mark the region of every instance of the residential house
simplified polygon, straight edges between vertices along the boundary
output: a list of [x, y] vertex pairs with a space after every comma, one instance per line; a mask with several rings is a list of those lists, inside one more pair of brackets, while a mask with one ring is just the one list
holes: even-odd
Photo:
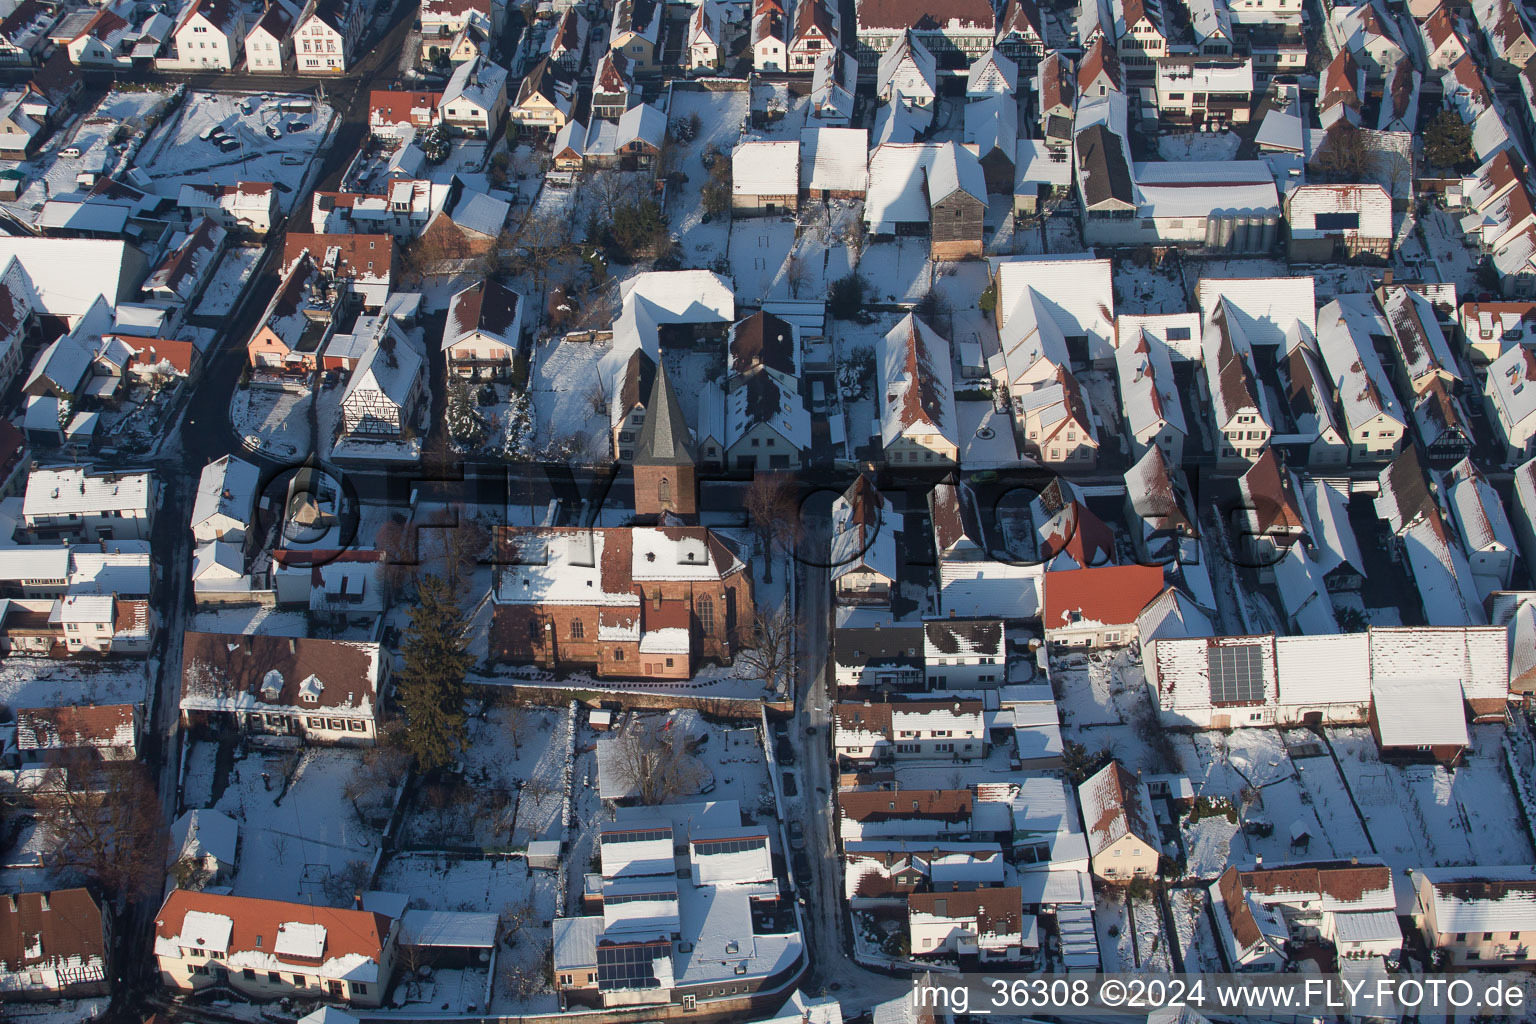
[[[216, 810], [193, 808], [182, 815], [170, 826], [171, 865], [184, 865], [196, 871], [201, 881], [208, 885], [227, 882], [235, 870], [237, 859], [239, 826], [232, 818]], [[184, 888], [198, 888], [196, 884], [180, 886]]]
[[138, 706], [130, 704], [108, 705], [80, 704], [53, 707], [21, 708], [16, 711], [16, 745], [19, 756], [25, 764], [45, 763], [83, 757], [106, 761], [135, 761], [139, 753], [140, 716]]
[[1116, 364], [1125, 422], [1131, 437], [1133, 456], [1140, 459], [1152, 446], [1158, 448], [1169, 464], [1182, 465], [1184, 443], [1188, 432], [1167, 343], [1147, 330], [1140, 330], [1134, 338], [1120, 338], [1116, 353]]
[[1146, 784], [1115, 760], [1078, 786], [1078, 796], [1082, 806], [1093, 875], [1107, 882], [1122, 883], [1140, 877], [1157, 878], [1161, 853], [1161, 841]]
[[1199, 56], [1229, 57], [1233, 54], [1235, 38], [1233, 20], [1227, 0], [1189, 0], [1186, 4]]
[[[550, 59], [569, 74], [576, 75], [583, 71], [592, 25], [581, 7], [571, 7], [562, 13], [556, 23], [549, 52]], [[701, 5], [700, 10], [709, 5]]]
[[1504, 440], [1508, 460], [1512, 462], [1531, 456], [1533, 449], [1532, 439], [1536, 436], [1536, 351], [1521, 345], [1508, 348], [1489, 365], [1484, 384], [1484, 398], [1489, 411]]
[[1023, 913], [1021, 891], [1018, 887], [979, 888], [971, 892], [913, 893], [908, 897], [908, 926], [913, 956], [953, 955], [965, 962], [973, 959], [979, 963], [1032, 963], [1039, 952], [1041, 940], [1035, 917]]
[[1157, 60], [1155, 74], [1157, 107], [1161, 118], [1175, 125], [1199, 128], [1209, 125], [1213, 128], [1249, 123], [1252, 102], [1253, 72], [1251, 59], [1167, 57]]
[[253, 1000], [269, 1001], [281, 998], [321, 998], [361, 1007], [380, 1007], [392, 979], [398, 922], [381, 913], [360, 909], [344, 909], [174, 888], [155, 915], [154, 953], [162, 985], [174, 991], [193, 992], [214, 985], [224, 985]]
[[1464, 459], [1449, 471], [1445, 479], [1444, 491], [1451, 516], [1457, 527], [1473, 578], [1485, 602], [1494, 591], [1508, 589], [1518, 555], [1514, 533], [1499, 496], [1482, 472], [1470, 459]]
[[616, 49], [610, 49], [600, 60], [593, 76], [591, 115], [595, 119], [617, 120], [629, 108], [634, 87], [631, 60]]
[[1231, 865], [1210, 888], [1218, 939], [1225, 948], [1227, 962], [1240, 973], [1282, 972], [1290, 962], [1293, 942], [1332, 942], [1340, 961], [1365, 956], [1396, 956], [1402, 949], [1402, 935], [1396, 919], [1396, 900], [1391, 868], [1378, 863], [1362, 863], [1357, 860], [1260, 865], [1246, 870]]
[[1376, 514], [1386, 521], [1392, 531], [1391, 554], [1407, 563], [1417, 588], [1427, 621], [1433, 626], [1485, 626], [1487, 618], [1464, 553], [1431, 493], [1417, 450], [1409, 446], [1378, 477], [1379, 493], [1375, 500]]
[[1019, 139], [1017, 98], [1011, 94], [994, 93], [968, 101], [964, 114], [964, 145], [977, 155], [983, 171], [986, 192], [990, 194], [1010, 194], [1015, 181], [1015, 163]]
[[128, 64], [134, 38], [134, 20], [138, 15], [133, 5], [121, 1], [96, 8], [90, 18], [64, 43], [71, 62], [81, 66], [109, 67]]
[[1474, 440], [1474, 429], [1466, 407], [1460, 395], [1453, 395], [1448, 387], [1438, 381], [1432, 381], [1423, 396], [1415, 403], [1413, 414], [1419, 439], [1425, 450], [1426, 461], [1433, 467], [1445, 468], [1470, 455]]
[[857, 59], [850, 54], [824, 50], [813, 68], [810, 100], [811, 116], [825, 126], [846, 128], [851, 124], [858, 73]]
[[930, 790], [905, 789], [894, 791], [866, 790], [841, 790], [835, 795], [840, 822], [840, 832], [843, 842], [902, 837], [938, 839], [972, 833], [973, 793], [969, 790]]
[[1258, 386], [1250, 342], [1236, 313], [1225, 297], [1206, 311], [1202, 334], [1204, 355], [1203, 365], [1214, 410], [1213, 424], [1217, 437], [1216, 452], [1218, 465], [1236, 466], [1254, 463], [1266, 449], [1270, 438], [1272, 421], [1264, 391]]
[[1199, 564], [1202, 557], [1199, 544], [1199, 532], [1192, 499], [1178, 464], [1169, 462], [1158, 447], [1152, 446], [1126, 473], [1126, 520], [1130, 528], [1139, 564], [1164, 566], [1184, 563]]
[[337, 317], [344, 307], [344, 295], [307, 254], [281, 277], [276, 291], [263, 313], [256, 330], [247, 343], [248, 358], [252, 367], [260, 371], [304, 376], [320, 368], [321, 353], [334, 333]]
[[85, 888], [20, 892], [0, 897], [0, 985], [9, 999], [41, 1001], [109, 996], [111, 989], [111, 951], [113, 939], [110, 914]]
[[34, 468], [28, 477], [22, 508], [22, 528], [34, 538], [62, 538], [85, 541], [132, 539], [149, 540], [152, 512], [158, 505], [158, 487], [149, 472], [113, 472], [75, 466], [50, 469]]
[[388, 680], [390, 665], [377, 643], [243, 634], [188, 632], [184, 633], [180, 714], [184, 727], [232, 728], [243, 735], [293, 737], [315, 744], [372, 744], [376, 739], [378, 697]]
[[788, 51], [787, 71], [794, 72], [810, 72], [823, 51], [839, 49], [839, 36], [837, 18], [826, 0], [798, 0], [794, 7]]
[[1458, 322], [1474, 365], [1487, 365], [1511, 347], [1523, 345], [1536, 345], [1536, 302], [1485, 302], [1473, 300], [1462, 303], [1458, 311]]
[[253, 73], [283, 74], [294, 68], [294, 32], [300, 17], [300, 11], [285, 0], [270, 0], [247, 34], [244, 44], [247, 71]]
[[477, 379], [483, 372], [497, 378], [509, 373], [520, 347], [523, 303], [520, 295], [499, 282], [488, 280], [471, 285], [455, 294], [450, 301], [443, 341], [450, 371]]
[[1395, 21], [1373, 0], [1351, 7], [1335, 6], [1329, 14], [1325, 28], [1327, 44], [1334, 54], [1347, 50], [1365, 73], [1368, 85], [1382, 86], [1392, 71], [1406, 55]]
[[371, 133], [375, 136], [401, 138], [429, 128], [438, 123], [442, 92], [384, 90], [371, 90], [369, 104], [369, 120]]
[[1377, 354], [1371, 330], [1381, 331], [1384, 326], [1375, 315], [1359, 316], [1362, 296], [1348, 296], [1328, 303], [1318, 313], [1317, 344], [1342, 410], [1350, 460], [1357, 463], [1391, 460], [1401, 448], [1407, 429], [1406, 417]]
[[576, 96], [575, 84], [556, 63], [544, 58], [534, 65], [524, 77], [510, 111], [510, 120], [523, 135], [539, 132], [556, 133], [562, 129], [572, 117]]
[[426, 358], [413, 334], [404, 331], [390, 318], [382, 315], [368, 319], [373, 323], [355, 328], [355, 333], [367, 335], [366, 350], [348, 378], [341, 399], [342, 435], [352, 441], [394, 442], [405, 439], [419, 427], [419, 414], [426, 389]]
[[739, 14], [733, 7], [718, 0], [707, 0], [695, 7], [688, 23], [688, 68], [720, 69], [730, 50]]
[[609, 36], [610, 54], [623, 56], [627, 64], [640, 73], [650, 73], [658, 68], [660, 37], [664, 19], [664, 5], [658, 0], [617, 0], [614, 6]]
[[860, 762], [915, 760], [968, 761], [986, 756], [988, 746], [981, 700], [904, 700], [892, 703], [836, 703], [832, 710], [834, 728], [833, 747], [836, 758]]
[[314, 262], [338, 287], [345, 286], [350, 294], [358, 297], [367, 309], [381, 309], [390, 295], [393, 266], [394, 242], [392, 236], [351, 233], [335, 234], [289, 233], [285, 236], [281, 274], [289, 273], [306, 258]]
[[[1290, 460], [1315, 470], [1349, 463], [1351, 452], [1347, 425], [1338, 412], [1334, 398], [1334, 390], [1312, 340], [1299, 334], [1295, 342], [1276, 369], [1283, 388], [1284, 412], [1290, 420], [1280, 432], [1287, 435], [1282, 447]], [[1326, 324], [1319, 322], [1319, 331], [1325, 329]]]
[[754, 0], [749, 36], [753, 70], [759, 72], [783, 72], [788, 66], [785, 17], [783, 8], [777, 0]]
[[1092, 649], [1125, 646], [1138, 641], [1137, 621], [1142, 611], [1164, 591], [1163, 569], [1155, 565], [1103, 566], [1051, 571], [1044, 574], [1042, 626], [1046, 642], [1054, 647], [1086, 647]]
[[29, 66], [41, 63], [50, 45], [49, 33], [60, 17], [59, 10], [38, 0], [21, 0], [0, 22], [0, 64], [12, 66]]
[[1073, 120], [1075, 112], [1077, 82], [1076, 73], [1067, 59], [1057, 52], [1052, 52], [1040, 63], [1036, 77], [1037, 100], [1041, 133], [1047, 145], [1057, 149], [1071, 146], [1073, 139]]
[[234, 185], [220, 185], [200, 183], [183, 183], [178, 194], [177, 205], [190, 220], [205, 217], [223, 226], [226, 230], [263, 238], [267, 235], [278, 215], [277, 190], [272, 182], [239, 182]]
[[176, 63], [179, 68], [197, 70], [232, 70], [241, 60], [247, 33], [244, 9], [234, 0], [192, 0], [185, 9], [174, 30], [173, 36], [177, 54]]
[[698, 527], [614, 528], [591, 532], [561, 529], [533, 530], [507, 527], [496, 538], [499, 565], [492, 593], [491, 651], [496, 659], [551, 667], [594, 666], [599, 678], [690, 678], [698, 659], [728, 660], [738, 647], [752, 618], [752, 586], [743, 561], [717, 533]]
[[1049, 47], [1046, 31], [1047, 23], [1034, 0], [1005, 0], [998, 15], [994, 52], [1026, 69], [1035, 67]]
[[884, 337], [876, 361], [879, 387], [882, 449], [889, 465], [956, 465], [960, 446], [956, 428], [949, 342], [913, 314], [909, 314]]
[[880, 57], [876, 77], [876, 94], [885, 103], [903, 103], [910, 107], [930, 108], [937, 97], [937, 64], [933, 55], [914, 31], [908, 30], [899, 35]]
[[1428, 68], [1433, 71], [1445, 71], [1468, 52], [1458, 28], [1456, 19], [1447, 5], [1439, 2], [1430, 16], [1417, 24], [1426, 57]]
[[954, 260], [981, 256], [983, 251], [983, 225], [987, 204], [987, 189], [985, 175], [978, 159], [970, 150], [949, 142], [937, 149], [929, 166], [926, 183], [930, 210], [930, 258], [934, 260]]
[[918, 0], [861, 0], [856, 6], [856, 44], [854, 50], [861, 66], [861, 75], [867, 78], [896, 39], [910, 30], [921, 44], [938, 59], [945, 69], [961, 72], [995, 45], [998, 37], [998, 19], [995, 9], [984, 0], [960, 0], [941, 6]]
[[1324, 128], [1329, 128], [1341, 118], [1358, 127], [1361, 123], [1361, 111], [1365, 94], [1365, 74], [1349, 50], [1339, 49], [1325, 68], [1317, 102], [1318, 115]]
[[298, 74], [341, 74], [349, 69], [361, 38], [366, 5], [355, 0], [317, 0], [301, 17], [294, 34], [295, 65]]
[[801, 133], [799, 182], [801, 191], [811, 202], [839, 199], [862, 200], [868, 191], [868, 135], [867, 130], [831, 127], [817, 128], [805, 128]]
[[442, 123], [460, 134], [478, 138], [489, 138], [499, 131], [503, 118], [507, 115], [506, 69], [490, 62], [487, 58], [477, 56], [458, 65], [444, 90], [440, 104]]
[[1460, 366], [1441, 327], [1434, 307], [1419, 290], [1401, 285], [1384, 285], [1377, 290], [1376, 297], [1391, 330], [1389, 350], [1393, 357], [1398, 380], [1405, 393], [1420, 397], [1435, 382], [1451, 389], [1461, 384]]
[[1112, 94], [1124, 95], [1125, 88], [1121, 64], [1112, 43], [1101, 35], [1088, 45], [1077, 71], [1076, 93], [1082, 100], [1103, 99]]
[[893, 591], [899, 581], [895, 537], [900, 522], [890, 501], [881, 495], [867, 476], [861, 474], [850, 487], [833, 502], [830, 556], [834, 600], [841, 605], [889, 605]]
[[833, 632], [831, 658], [839, 697], [858, 698], [870, 694], [879, 694], [885, 700], [893, 693], [925, 692], [926, 688], [923, 659], [923, 631], [918, 625], [886, 624], [877, 626], [839, 626]]
[[971, 619], [943, 618], [926, 620], [923, 624], [924, 640], [924, 661], [929, 689], [956, 691], [995, 690], [1007, 683], [1007, 642], [1003, 622], [997, 619], [977, 618]]
[[1514, 81], [1536, 54], [1536, 45], [1525, 17], [1519, 6], [1510, 0], [1478, 0], [1470, 5], [1474, 16], [1488, 46], [1491, 59], [1490, 73], [1501, 80]]
[[166, 301], [189, 304], [198, 298], [215, 268], [227, 237], [226, 230], [207, 217], [197, 219], [145, 281], [143, 289], [149, 296]]
[[792, 213], [798, 209], [800, 146], [799, 141], [748, 141], [738, 143], [731, 156], [732, 176], [732, 210], [744, 216]]
[[1533, 960], [1531, 936], [1536, 927], [1536, 878], [1527, 867], [1428, 867], [1415, 872], [1416, 897], [1414, 918], [1429, 949], [1447, 952], [1452, 966], [1476, 968], [1485, 963], [1516, 966]]
[[1384, 260], [1389, 256], [1393, 242], [1391, 198], [1379, 184], [1332, 184], [1328, 185], [1300, 185], [1285, 196], [1285, 215], [1289, 230], [1288, 251], [1292, 261], [1322, 263], [1356, 258], [1364, 254]]
[[1238, 531], [1240, 553], [1250, 567], [1272, 567], [1290, 547], [1306, 540], [1309, 528], [1299, 483], [1292, 471], [1282, 465], [1272, 448], [1266, 450], [1239, 479], [1239, 488], [1242, 528]]
[[966, 95], [968, 99], [976, 99], [995, 94], [1013, 96], [1017, 93], [1019, 77], [1019, 65], [999, 49], [994, 48], [972, 64], [967, 72]]
[[190, 525], [197, 545], [223, 540], [241, 547], [246, 543], [248, 530], [252, 528], [261, 472], [252, 464], [232, 455], [225, 455], [203, 467], [194, 501]]
[[1115, 37], [1112, 41], [1122, 65], [1133, 73], [1142, 77], [1150, 77], [1159, 60], [1168, 53], [1168, 40], [1163, 21], [1161, 5], [1155, 0], [1111, 0]]

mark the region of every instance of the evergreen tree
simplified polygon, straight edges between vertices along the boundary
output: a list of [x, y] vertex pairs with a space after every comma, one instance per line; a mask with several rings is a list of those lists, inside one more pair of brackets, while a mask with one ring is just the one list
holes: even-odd
[[404, 667], [399, 680], [399, 695], [406, 717], [405, 747], [415, 757], [419, 771], [430, 772], [454, 762], [465, 743], [465, 679], [473, 658], [467, 651], [464, 618], [454, 596], [441, 578], [430, 574], [418, 582], [416, 607], [411, 610], [411, 621], [402, 648]]

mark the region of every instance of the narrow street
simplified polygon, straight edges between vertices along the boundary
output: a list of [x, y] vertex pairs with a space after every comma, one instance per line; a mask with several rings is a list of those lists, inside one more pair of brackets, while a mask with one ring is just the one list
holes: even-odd
[[[807, 845], [813, 880], [812, 892], [806, 901], [807, 940], [814, 990], [836, 992], [846, 1014], [851, 1015], [910, 992], [910, 981], [866, 970], [854, 961], [842, 885], [842, 867], [833, 795], [836, 791], [830, 738], [832, 693], [830, 579], [826, 566], [801, 564], [797, 566], [800, 616], [804, 630], [801, 640], [796, 728], [792, 731], [802, 782], [798, 800], [806, 802]], [[808, 521], [806, 543], [811, 550], [824, 552], [830, 536], [831, 518], [823, 513]]]

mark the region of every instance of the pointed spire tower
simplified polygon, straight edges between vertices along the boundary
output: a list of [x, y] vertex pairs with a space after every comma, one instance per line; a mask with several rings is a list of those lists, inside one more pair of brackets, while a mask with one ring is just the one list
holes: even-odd
[[690, 430], [685, 421], [680, 403], [664, 366], [658, 362], [641, 430], [633, 457], [635, 511], [637, 515], [659, 515], [663, 513], [690, 516], [697, 514], [697, 459]]

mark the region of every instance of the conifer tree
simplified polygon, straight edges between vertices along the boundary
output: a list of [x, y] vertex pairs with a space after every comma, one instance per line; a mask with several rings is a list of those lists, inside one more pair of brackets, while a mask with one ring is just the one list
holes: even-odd
[[468, 653], [464, 619], [455, 596], [439, 576], [427, 575], [418, 582], [417, 600], [402, 648], [404, 667], [399, 680], [399, 694], [406, 721], [404, 742], [421, 772], [430, 772], [455, 762], [466, 741], [465, 678], [474, 658]]

